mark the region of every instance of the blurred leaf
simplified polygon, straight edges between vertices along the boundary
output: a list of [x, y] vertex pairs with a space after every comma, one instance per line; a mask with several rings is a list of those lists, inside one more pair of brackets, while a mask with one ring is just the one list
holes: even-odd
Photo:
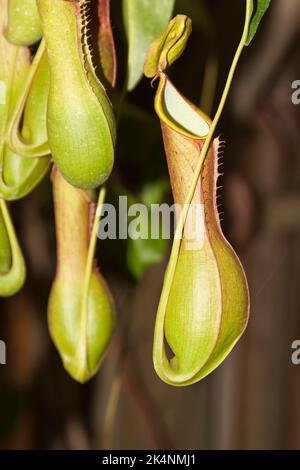
[[149, 207], [153, 204], [160, 204], [162, 201], [165, 195], [169, 190], [170, 188], [170, 184], [168, 180], [159, 180], [146, 184], [144, 187], [141, 194], [141, 201], [146, 205]]
[[[256, 33], [260, 23], [268, 8], [270, 4], [271, 0], [257, 0], [257, 7], [255, 12], [251, 20], [250, 25], [248, 36], [246, 43], [247, 47], [250, 44]], [[254, 2], [252, 2], [253, 4], [253, 9], [254, 7]]]
[[130, 238], [128, 239], [127, 250], [127, 264], [130, 272], [136, 279], [140, 279], [147, 268], [156, 263], [160, 262], [164, 256], [167, 245], [167, 240], [162, 238], [162, 230], [159, 231], [160, 237], [156, 239], [151, 239], [151, 204], [160, 204], [170, 187], [168, 180], [159, 180], [146, 184], [142, 191], [140, 198], [140, 202], [146, 205], [148, 209], [148, 238], [144, 239], [140, 238], [135, 240]]
[[167, 25], [171, 17], [174, 6], [175, 0], [123, 0], [123, 12], [124, 20], [128, 41], [128, 81], [127, 86], [128, 90], [132, 90], [137, 84], [143, 74], [143, 67], [148, 47], [163, 31]]
[[111, 24], [110, 17], [110, 0], [98, 0], [99, 29], [99, 36], [98, 38], [101, 63], [105, 77], [113, 88], [115, 86], [116, 80], [117, 67], [115, 46], [114, 41]]

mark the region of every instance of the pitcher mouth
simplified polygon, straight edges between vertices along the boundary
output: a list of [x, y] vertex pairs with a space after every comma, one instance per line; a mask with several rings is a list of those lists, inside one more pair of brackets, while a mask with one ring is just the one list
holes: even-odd
[[205, 140], [209, 132], [211, 124], [211, 119], [204, 113], [184, 97], [180, 93], [172, 83], [166, 74], [161, 72], [159, 75], [159, 84], [155, 98], [155, 110], [160, 119], [166, 124], [178, 132], [188, 137], [199, 140]]

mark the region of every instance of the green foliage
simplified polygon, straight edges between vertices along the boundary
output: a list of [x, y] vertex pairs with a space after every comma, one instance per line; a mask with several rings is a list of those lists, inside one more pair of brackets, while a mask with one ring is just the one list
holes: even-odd
[[[254, 37], [258, 29], [259, 25], [269, 6], [271, 2], [271, 0], [257, 0], [257, 7], [255, 12], [251, 20], [249, 31], [246, 43], [247, 47], [250, 44]], [[252, 1], [252, 10], [254, 10], [254, 1]]]
[[[159, 239], [151, 238], [151, 204], [161, 204], [166, 194], [169, 190], [169, 184], [167, 180], [157, 180], [157, 181], [146, 184], [142, 191], [139, 199], [134, 201], [144, 204], [148, 211], [148, 216], [147, 225], [148, 229], [147, 238], [139, 238], [135, 240], [131, 238], [128, 239], [127, 246], [127, 261], [128, 267], [131, 273], [137, 280], [141, 278], [147, 268], [161, 261], [166, 251], [167, 245], [167, 240], [163, 238], [161, 230], [159, 232]], [[141, 222], [145, 224], [145, 221]]]
[[123, 12], [124, 20], [128, 41], [128, 77], [127, 88], [131, 91], [137, 85], [143, 74], [143, 67], [149, 45], [159, 36], [167, 25], [171, 17], [174, 6], [175, 0], [123, 0]]

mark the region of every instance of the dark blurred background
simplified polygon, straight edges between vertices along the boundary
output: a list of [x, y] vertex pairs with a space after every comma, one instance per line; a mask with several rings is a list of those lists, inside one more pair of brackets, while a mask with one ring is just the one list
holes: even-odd
[[[51, 186], [48, 177], [26, 200], [12, 204], [12, 213], [28, 265], [27, 284], [17, 296], [1, 301], [0, 337], [7, 344], [7, 366], [0, 366], [0, 447], [6, 449], [283, 449], [300, 448], [300, 408], [299, 403], [300, 367], [291, 363], [292, 342], [300, 337], [300, 107], [291, 103], [292, 82], [300, 77], [300, 0], [272, 0], [271, 6], [251, 47], [244, 51], [218, 131], [226, 141], [221, 195], [223, 230], [242, 260], [248, 279], [251, 296], [251, 318], [246, 332], [235, 349], [220, 367], [207, 378], [188, 388], [172, 388], [159, 380], [152, 366], [152, 341], [155, 316], [170, 246], [166, 246], [162, 261], [151, 266], [136, 280], [128, 263], [126, 242], [113, 241], [99, 243], [98, 256], [100, 266], [111, 287], [117, 306], [117, 329], [108, 354], [97, 376], [84, 386], [74, 383], [65, 372], [47, 331], [47, 298], [55, 271], [55, 238]], [[189, 14], [193, 20], [193, 33], [183, 56], [171, 69], [170, 76], [181, 92], [211, 115], [217, 106], [243, 25], [245, 3], [238, 0], [177, 0], [176, 12]], [[134, 91], [126, 96], [119, 111], [119, 134], [114, 174], [109, 184], [108, 202], [113, 201], [118, 193], [128, 194], [137, 199], [147, 185], [168, 179], [159, 125], [153, 110], [154, 91], [144, 78]], [[119, 62], [119, 75], [116, 96], [122, 92], [126, 48], [122, 25], [120, 2], [113, 2], [112, 14]], [[170, 201], [170, 194], [166, 191], [163, 198]]]

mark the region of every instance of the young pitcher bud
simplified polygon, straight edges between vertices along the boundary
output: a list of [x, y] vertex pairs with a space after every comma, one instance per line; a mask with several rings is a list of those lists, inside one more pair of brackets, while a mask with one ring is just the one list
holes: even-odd
[[92, 266], [90, 272], [87, 264], [90, 238], [90, 227], [92, 211], [91, 201], [86, 193], [69, 185], [58, 171], [53, 170], [53, 185], [57, 241], [57, 270], [55, 279], [51, 290], [48, 307], [48, 319], [51, 336], [62, 358], [64, 367], [74, 379], [82, 383], [90, 379], [97, 371], [110, 341], [114, 324], [114, 307], [112, 298], [106, 283], [96, 267]]
[[[249, 309], [249, 295], [244, 271], [236, 254], [222, 233], [216, 202], [216, 184], [218, 176], [218, 162], [219, 140], [215, 139], [206, 157], [195, 193], [188, 212], [176, 266], [170, 290], [165, 301], [160, 303], [156, 323], [154, 343], [154, 366], [160, 378], [171, 385], [189, 385], [198, 381], [216, 368], [230, 352], [242, 334], [247, 324]], [[160, 82], [155, 100], [155, 108], [160, 119], [174, 199], [182, 208], [186, 200], [203, 144], [211, 124], [210, 119], [180, 95], [164, 73], [160, 73]], [[165, 347], [165, 340], [172, 352], [169, 360]]]

